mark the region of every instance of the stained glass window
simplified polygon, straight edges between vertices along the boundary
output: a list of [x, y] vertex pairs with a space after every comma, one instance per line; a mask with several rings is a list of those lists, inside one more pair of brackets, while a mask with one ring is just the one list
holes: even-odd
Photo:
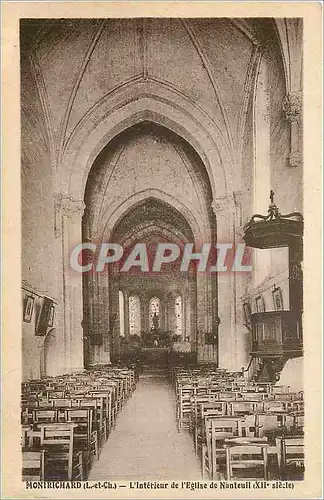
[[176, 322], [175, 320], [176, 329], [175, 333], [180, 336], [182, 336], [183, 331], [182, 322], [182, 298], [180, 295], [176, 297], [175, 302], [175, 314]]
[[153, 317], [155, 312], [156, 314], [157, 318], [158, 316], [159, 324], [160, 327], [160, 308], [161, 310], [160, 303], [160, 299], [156, 297], [152, 297], [150, 301], [149, 307], [150, 323], [150, 327], [153, 327]]
[[129, 296], [129, 327], [130, 335], [140, 335], [141, 326], [140, 307], [140, 300], [138, 296]]

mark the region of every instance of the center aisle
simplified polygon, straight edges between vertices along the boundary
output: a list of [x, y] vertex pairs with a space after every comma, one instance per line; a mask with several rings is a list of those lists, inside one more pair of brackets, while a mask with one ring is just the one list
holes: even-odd
[[194, 451], [192, 439], [188, 432], [184, 430], [178, 433], [176, 423], [175, 395], [165, 373], [157, 371], [141, 375], [136, 390], [132, 397], [126, 404], [117, 418], [116, 426], [102, 450], [99, 460], [94, 462], [89, 478], [90, 481], [101, 480], [179, 480], [183, 479], [198, 480], [202, 479], [200, 462]]

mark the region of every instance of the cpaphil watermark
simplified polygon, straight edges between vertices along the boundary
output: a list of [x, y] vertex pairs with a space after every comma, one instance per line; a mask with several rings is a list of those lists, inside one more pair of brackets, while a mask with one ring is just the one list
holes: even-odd
[[250, 249], [246, 247], [244, 243], [233, 244], [229, 243], [219, 243], [215, 245], [204, 242], [197, 251], [192, 243], [178, 245], [174, 243], [158, 243], [152, 247], [144, 243], [136, 243], [133, 247], [124, 249], [122, 245], [115, 243], [103, 243], [99, 245], [92, 242], [85, 242], [77, 245], [70, 254], [70, 266], [75, 272], [82, 273], [96, 272], [101, 273], [105, 272], [109, 266], [118, 266], [119, 272], [128, 273], [134, 271], [142, 273], [153, 273], [165, 272], [167, 267], [184, 274], [194, 267], [200, 273], [207, 272], [211, 273], [228, 272], [252, 272]]

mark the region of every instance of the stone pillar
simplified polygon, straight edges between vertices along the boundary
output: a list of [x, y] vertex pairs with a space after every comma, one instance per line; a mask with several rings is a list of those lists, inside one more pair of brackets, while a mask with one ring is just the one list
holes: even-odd
[[188, 307], [187, 298], [188, 294], [187, 287], [183, 287], [182, 293], [181, 298], [182, 296], [182, 340], [185, 340], [186, 337], [191, 337], [190, 326], [190, 311], [188, 311]]
[[[251, 334], [246, 327], [242, 299], [242, 297], [245, 293], [245, 288], [247, 276], [247, 272], [233, 272], [234, 288], [235, 323], [235, 338], [234, 342], [235, 354], [235, 362], [233, 368], [238, 372], [243, 366], [246, 368], [250, 360], [250, 352]], [[243, 194], [240, 190], [233, 193], [234, 206], [233, 231], [235, 247], [237, 247], [238, 243], [244, 243], [243, 238]]]
[[187, 295], [187, 305], [188, 303], [187, 309], [188, 313], [187, 320], [190, 325], [190, 331], [191, 351], [197, 351], [198, 345], [197, 317], [197, 286], [195, 277], [191, 277], [188, 281], [187, 290], [188, 290]]
[[302, 93], [299, 91], [292, 91], [287, 94], [284, 100], [282, 105], [284, 113], [286, 118], [290, 124], [290, 145], [289, 166], [294, 167], [299, 167], [302, 163], [302, 128], [301, 124], [302, 106]]
[[[234, 370], [236, 367], [235, 359], [237, 354], [235, 320], [235, 288], [234, 273], [232, 273], [231, 268], [225, 272], [218, 272], [218, 314], [220, 322], [218, 329], [218, 345], [219, 351], [218, 353], [219, 367]], [[226, 197], [218, 198], [213, 201], [212, 208], [215, 214], [217, 223], [217, 243], [232, 244], [234, 248], [235, 241], [233, 227], [233, 216], [234, 208], [233, 199]]]
[[96, 279], [97, 287], [97, 301], [98, 299], [97, 309], [98, 317], [97, 322], [98, 334], [102, 335], [103, 343], [100, 348], [99, 357], [99, 362], [103, 364], [110, 364], [110, 332], [109, 315], [110, 307], [109, 284], [107, 274], [103, 272], [104, 273], [97, 273], [97, 281]]
[[69, 373], [84, 370], [83, 343], [83, 330], [82, 326], [83, 314], [82, 273], [73, 270], [70, 265], [70, 254], [75, 247], [82, 242], [82, 234], [81, 227], [82, 217], [85, 206], [83, 200], [72, 200], [69, 198], [62, 198], [60, 202], [60, 209], [62, 221], [62, 236], [63, 272], [64, 321], [64, 349], [65, 371]]
[[124, 327], [125, 337], [128, 338], [130, 334], [129, 329], [129, 295], [128, 291], [123, 291], [124, 295]]
[[145, 331], [145, 333], [149, 332], [150, 330], [149, 306], [149, 299], [147, 295], [142, 294], [142, 295], [138, 296], [140, 297], [140, 301], [141, 321], [141, 331]]
[[206, 271], [202, 273], [197, 272], [197, 309], [198, 331], [197, 343], [198, 351], [198, 362], [207, 362], [218, 363], [218, 349], [217, 344], [205, 344], [206, 334], [216, 333], [215, 330], [216, 326], [213, 320], [213, 300], [217, 301], [217, 297], [213, 297], [212, 278], [210, 271], [207, 268]]
[[110, 356], [113, 360], [118, 358], [120, 349], [119, 334], [119, 280], [115, 276], [109, 275], [110, 282], [109, 293], [109, 307], [107, 313], [109, 310], [109, 325], [107, 337], [106, 349], [108, 349], [108, 344], [112, 350]]
[[172, 335], [174, 334], [175, 328], [175, 324], [174, 303], [174, 297], [173, 293], [172, 293], [167, 296], [167, 297], [165, 305], [166, 315], [166, 329], [170, 331], [171, 331]]

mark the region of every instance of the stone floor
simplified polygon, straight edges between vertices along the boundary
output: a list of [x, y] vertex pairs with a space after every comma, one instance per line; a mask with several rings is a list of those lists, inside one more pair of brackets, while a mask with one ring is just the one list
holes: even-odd
[[125, 405], [118, 417], [115, 429], [113, 430], [101, 452], [99, 460], [94, 462], [88, 480], [178, 480], [184, 478], [188, 480], [201, 480], [201, 469], [199, 460], [194, 451], [192, 439], [186, 430], [177, 431], [175, 413], [175, 398], [173, 390], [168, 381], [166, 373], [161, 370], [146, 370], [141, 376], [135, 392], [132, 397]]

